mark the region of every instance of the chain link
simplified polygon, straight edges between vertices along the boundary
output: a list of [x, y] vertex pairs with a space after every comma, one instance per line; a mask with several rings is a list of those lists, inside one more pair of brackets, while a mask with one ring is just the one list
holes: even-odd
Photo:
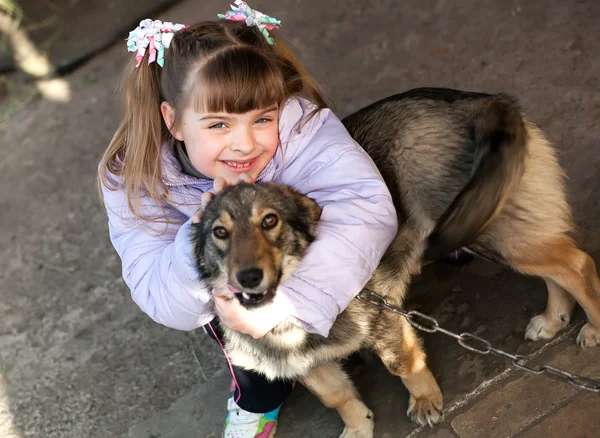
[[600, 393], [600, 381], [595, 381], [586, 377], [578, 376], [552, 366], [543, 364], [535, 360], [519, 354], [511, 354], [493, 346], [490, 342], [476, 335], [466, 332], [458, 334], [440, 326], [435, 318], [414, 310], [406, 311], [399, 307], [388, 303], [384, 297], [369, 290], [364, 290], [355, 298], [374, 307], [401, 315], [416, 329], [429, 333], [439, 332], [455, 339], [463, 348], [482, 355], [491, 353], [509, 360], [515, 368], [537, 375], [543, 375], [569, 384], [580, 389]]

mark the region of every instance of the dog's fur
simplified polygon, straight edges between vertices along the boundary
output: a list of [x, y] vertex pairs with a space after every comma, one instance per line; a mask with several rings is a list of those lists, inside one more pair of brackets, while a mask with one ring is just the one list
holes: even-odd
[[[540, 131], [508, 96], [472, 93], [443, 89], [417, 89], [379, 101], [343, 119], [345, 126], [376, 162], [391, 192], [398, 213], [399, 231], [366, 288], [386, 296], [392, 303], [401, 305], [411, 278], [427, 262], [461, 248], [529, 275], [545, 278], [549, 296], [546, 312], [533, 318], [526, 331], [526, 339], [549, 339], [568, 324], [576, 299], [586, 311], [589, 320], [576, 339], [584, 349], [600, 342], [600, 283], [593, 260], [577, 247], [569, 235], [573, 228], [569, 206], [565, 200], [563, 175], [554, 150]], [[373, 415], [359, 399], [351, 383], [335, 362], [362, 348], [372, 348], [392, 373], [401, 377], [411, 394], [409, 416], [422, 424], [439, 422], [442, 399], [439, 387], [425, 363], [425, 355], [410, 325], [401, 317], [354, 300], [336, 320], [327, 339], [307, 333], [292, 322], [284, 322], [258, 341], [225, 328], [225, 340], [234, 364], [259, 371], [270, 378], [298, 378], [328, 405], [337, 408], [346, 424], [345, 437], [372, 437]], [[263, 303], [271, 301], [277, 284], [293, 271], [313, 239], [319, 210], [315, 203], [290, 189], [272, 184], [230, 187], [207, 206], [201, 223], [195, 227], [194, 239], [200, 273], [211, 286], [222, 291], [233, 285], [241, 302], [252, 307], [255, 295]], [[264, 274], [259, 285], [245, 289], [239, 282], [253, 267], [260, 267]], [[268, 231], [260, 222], [270, 213], [279, 217], [278, 225]], [[225, 227], [230, 232], [225, 240], [214, 237], [214, 227]], [[265, 306], [253, 306], [258, 311], [266, 311]]]

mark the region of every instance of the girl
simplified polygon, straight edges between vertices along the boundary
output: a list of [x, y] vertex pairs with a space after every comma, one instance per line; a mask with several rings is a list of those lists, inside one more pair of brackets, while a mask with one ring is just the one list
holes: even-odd
[[[99, 166], [99, 186], [108, 213], [110, 238], [122, 261], [123, 276], [137, 305], [157, 323], [179, 330], [192, 330], [206, 325], [211, 336], [219, 341], [218, 323], [212, 319], [258, 339], [285, 318], [295, 318], [307, 331], [326, 336], [336, 317], [365, 285], [397, 231], [397, 217], [389, 192], [371, 158], [355, 143], [336, 116], [328, 109], [307, 73], [287, 48], [269, 32], [279, 22], [252, 10], [238, 0], [238, 8], [220, 20], [203, 22], [190, 27], [145, 19], [129, 37], [129, 50], [138, 52], [127, 68], [124, 80], [124, 116]], [[236, 301], [213, 295], [199, 279], [193, 261], [190, 234], [192, 220], [199, 209], [203, 192], [214, 192], [216, 185], [235, 184], [241, 175], [252, 181], [273, 181], [293, 187], [316, 200], [322, 209], [319, 237], [293, 276], [279, 287], [270, 317], [258, 319]], [[228, 402], [225, 438], [273, 437], [279, 407], [292, 390], [291, 382], [269, 381], [259, 375], [233, 367], [235, 394]]]

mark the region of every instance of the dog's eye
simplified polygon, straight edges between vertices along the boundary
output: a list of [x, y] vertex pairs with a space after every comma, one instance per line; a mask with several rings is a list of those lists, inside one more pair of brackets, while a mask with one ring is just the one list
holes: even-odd
[[226, 239], [229, 235], [229, 233], [226, 228], [222, 227], [223, 226], [218, 226], [213, 229], [213, 234], [216, 238], [221, 239]]
[[262, 225], [263, 228], [268, 230], [274, 228], [278, 223], [278, 217], [274, 214], [268, 214], [263, 218]]

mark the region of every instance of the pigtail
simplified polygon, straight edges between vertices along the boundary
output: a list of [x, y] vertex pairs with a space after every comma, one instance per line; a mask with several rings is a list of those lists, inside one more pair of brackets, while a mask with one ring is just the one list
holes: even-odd
[[286, 43], [273, 32], [269, 34], [275, 44], [271, 45], [265, 38], [263, 34], [254, 26], [246, 26], [245, 23], [233, 23], [224, 21], [219, 23], [230, 33], [232, 39], [244, 45], [247, 45], [257, 50], [268, 59], [276, 63], [283, 76], [287, 97], [294, 95], [299, 95], [308, 99], [316, 105], [319, 109], [328, 107], [323, 95], [321, 88], [311, 75], [307, 71], [293, 53]]
[[[161, 148], [167, 132], [160, 111], [161, 97], [160, 86], [161, 67], [155, 63], [147, 64], [148, 52], [139, 67], [135, 68], [136, 60], [132, 59], [126, 69], [121, 86], [124, 99], [122, 120], [112, 140], [101, 161], [98, 180], [98, 188], [102, 197], [102, 185], [112, 190], [123, 189], [127, 192], [128, 206], [138, 219], [143, 219], [138, 211], [140, 196], [147, 195], [159, 202], [166, 199], [167, 193], [161, 178]], [[118, 183], [111, 178], [111, 174], [119, 178]]]
[[286, 83], [287, 88], [290, 95], [298, 94], [303, 95], [314, 103], [320, 109], [328, 107], [323, 95], [322, 89], [315, 79], [310, 75], [290, 49], [282, 40], [275, 35], [271, 34], [276, 43], [273, 48], [279, 60]]

